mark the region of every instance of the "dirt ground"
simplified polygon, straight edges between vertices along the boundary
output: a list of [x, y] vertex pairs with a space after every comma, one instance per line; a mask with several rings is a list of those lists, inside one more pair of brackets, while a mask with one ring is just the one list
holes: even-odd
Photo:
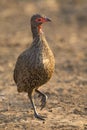
[[[0, 130], [87, 130], [87, 0], [48, 0], [44, 1], [40, 0], [34, 1], [36, 0], [2, 0], [0, 3]], [[13, 72], [16, 60], [18, 56], [32, 41], [32, 36], [30, 28], [30, 17], [36, 13], [44, 14], [52, 19], [52, 22], [44, 25], [43, 29], [47, 38], [49, 45], [54, 53], [56, 62], [55, 71], [51, 80], [46, 84], [40, 88], [43, 92], [47, 94], [48, 98], [47, 104], [45, 108], [40, 112], [40, 101], [37, 95], [35, 95], [37, 107], [38, 112], [43, 115], [47, 117], [45, 121], [41, 121], [34, 118], [33, 113], [32, 107], [26, 93], [19, 94], [16, 89], [16, 86], [13, 80]]]

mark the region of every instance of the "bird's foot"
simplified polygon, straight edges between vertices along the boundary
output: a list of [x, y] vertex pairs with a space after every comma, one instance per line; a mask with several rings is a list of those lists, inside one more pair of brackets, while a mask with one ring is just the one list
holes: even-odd
[[47, 99], [47, 96], [43, 93], [36, 89], [36, 92], [40, 95], [37, 97], [41, 97], [41, 110], [45, 107]]
[[47, 117], [43, 116], [42, 116], [37, 113], [34, 114], [35, 118], [36, 118], [40, 120], [44, 120], [43, 121], [46, 119], [43, 119]]
[[41, 102], [41, 110], [46, 106], [47, 96], [46, 95], [42, 95]]

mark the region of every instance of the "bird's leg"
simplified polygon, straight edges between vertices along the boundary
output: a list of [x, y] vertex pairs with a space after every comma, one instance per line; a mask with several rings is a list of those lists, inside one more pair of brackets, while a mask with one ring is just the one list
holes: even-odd
[[28, 92], [28, 96], [30, 100], [34, 111], [34, 115], [37, 119], [44, 120], [46, 120], [42, 117], [44, 116], [41, 116], [37, 113], [35, 104], [34, 103], [34, 99], [32, 99], [32, 95], [29, 93]]
[[41, 103], [41, 110], [45, 107], [47, 99], [47, 96], [43, 93], [36, 89], [34, 90], [42, 96]]

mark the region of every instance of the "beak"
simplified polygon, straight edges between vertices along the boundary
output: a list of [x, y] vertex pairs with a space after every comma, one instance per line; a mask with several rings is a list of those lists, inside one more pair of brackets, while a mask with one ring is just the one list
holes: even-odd
[[50, 19], [46, 17], [45, 16], [42, 20], [42, 23], [47, 22], [51, 22], [51, 19]]
[[51, 19], [50, 19], [46, 17], [46, 19], [45, 17], [46, 22], [51, 22]]
[[45, 22], [51, 22], [51, 19], [50, 19], [46, 17], [45, 20]]

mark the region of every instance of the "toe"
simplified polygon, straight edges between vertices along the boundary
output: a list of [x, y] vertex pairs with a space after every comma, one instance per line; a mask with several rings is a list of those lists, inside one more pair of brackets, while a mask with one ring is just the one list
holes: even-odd
[[39, 119], [40, 120], [46, 120], [43, 118], [47, 118], [44, 116], [42, 116], [38, 114], [35, 114], [35, 118]]

